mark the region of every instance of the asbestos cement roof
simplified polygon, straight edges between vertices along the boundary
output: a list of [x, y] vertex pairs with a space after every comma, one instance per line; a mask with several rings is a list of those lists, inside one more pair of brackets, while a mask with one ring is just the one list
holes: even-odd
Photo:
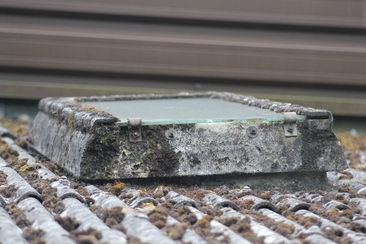
[[205, 188], [198, 186], [187, 187], [171, 183], [139, 182], [124, 182], [118, 181], [89, 183], [78, 181], [69, 176], [54, 164], [34, 151], [31, 142], [26, 140], [30, 130], [20, 124], [18, 128], [14, 123], [0, 123], [4, 126], [0, 128], [0, 243], [7, 243], [193, 243], [366, 243], [366, 161], [366, 138], [345, 135], [340, 135], [341, 142], [351, 146], [346, 147], [346, 154], [350, 168], [344, 171], [328, 173], [328, 178], [335, 187], [327, 191], [313, 190], [292, 192], [283, 190], [261, 190], [251, 189], [249, 185], [240, 189], [232, 189], [225, 185], [214, 188]]

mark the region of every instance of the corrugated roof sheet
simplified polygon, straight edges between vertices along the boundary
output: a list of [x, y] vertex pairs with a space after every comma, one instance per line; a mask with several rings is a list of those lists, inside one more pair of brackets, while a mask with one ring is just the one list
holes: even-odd
[[[28, 142], [4, 128], [0, 128], [1, 135], [0, 146], [0, 243], [317, 243], [366, 243], [366, 191], [365, 152], [360, 149], [346, 152], [350, 168], [344, 171], [328, 173], [328, 178], [337, 187], [333, 190], [327, 191], [312, 190], [296, 192], [282, 191], [257, 191], [248, 187], [241, 189], [230, 189], [226, 185], [213, 189], [202, 188], [198, 186], [186, 187], [171, 184], [163, 185], [141, 183], [105, 182], [94, 182], [95, 185], [77, 181], [70, 177], [63, 176], [60, 169], [46, 159], [34, 154]], [[357, 140], [351, 136], [349, 140]]]

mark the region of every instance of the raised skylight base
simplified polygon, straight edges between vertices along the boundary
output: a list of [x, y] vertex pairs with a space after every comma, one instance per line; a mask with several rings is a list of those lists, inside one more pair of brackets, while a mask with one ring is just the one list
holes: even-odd
[[346, 160], [342, 149], [332, 130], [332, 114], [327, 111], [257, 99], [235, 94], [210, 92], [197, 94], [157, 95], [63, 98], [58, 99], [48, 98], [41, 100], [39, 106], [40, 110], [34, 122], [33, 135], [33, 143], [37, 150], [70, 172], [76, 177], [85, 180], [101, 180], [190, 176], [200, 176], [219, 175], [230, 178], [231, 174], [240, 175], [244, 179], [250, 175], [299, 172], [322, 172], [340, 170], [346, 168]]

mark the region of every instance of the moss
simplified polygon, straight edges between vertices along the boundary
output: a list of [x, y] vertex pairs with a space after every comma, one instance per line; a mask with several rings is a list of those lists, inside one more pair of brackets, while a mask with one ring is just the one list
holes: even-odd
[[324, 215], [325, 211], [326, 211], [323, 207], [319, 207], [315, 205], [314, 205], [310, 207], [309, 210], [310, 211], [318, 215]]
[[138, 192], [141, 197], [144, 197], [149, 195], [145, 192], [147, 191], [143, 189], [139, 189]]
[[188, 227], [189, 226], [185, 223], [178, 223], [169, 226], [165, 226], [162, 230], [163, 231], [166, 233], [167, 233], [168, 237], [169, 237], [174, 240], [178, 240], [181, 239], [185, 231]]
[[341, 243], [348, 244], [352, 243], [351, 239], [349, 237], [345, 236], [343, 230], [337, 227], [331, 227], [329, 226], [322, 229], [326, 236], [325, 237], [332, 240], [333, 241], [337, 243]]
[[76, 230], [80, 225], [80, 224], [75, 218], [66, 216], [64, 217], [59, 216], [61, 215], [56, 215], [54, 219], [66, 230], [69, 232]]
[[338, 192], [351, 192], [351, 190], [348, 185], [345, 185], [341, 186], [338, 190]]
[[63, 212], [65, 208], [64, 204], [63, 204], [62, 200], [54, 196], [53, 196], [46, 198], [42, 203], [45, 208], [52, 213], [57, 214], [59, 214]]
[[287, 224], [283, 222], [279, 223], [278, 223], [273, 230], [282, 235], [288, 238], [292, 237], [293, 232], [295, 231], [295, 227], [292, 225]]
[[251, 209], [252, 205], [253, 207], [254, 201], [251, 199], [248, 199], [244, 200], [238, 200], [234, 202], [241, 208], [239, 209], [245, 210], [243, 209], [247, 210]]
[[350, 172], [346, 171], [340, 171], [342, 172], [338, 172], [342, 174], [343, 175], [339, 176], [339, 180], [346, 180], [353, 179], [354, 177]]
[[[27, 161], [29, 161], [27, 159], [23, 159], [19, 160], [16, 158], [12, 158], [14, 159], [8, 160], [8, 161], [10, 165], [14, 170], [19, 172], [21, 168], [22, 169], [28, 169], [29, 166], [25, 166], [27, 165]], [[25, 172], [27, 171], [22, 171]]]
[[342, 244], [352, 244], [353, 243], [350, 237], [344, 237], [340, 239], [339, 243]]
[[237, 228], [237, 232], [239, 233], [243, 233], [249, 231], [251, 231], [250, 223], [241, 223]]
[[348, 151], [352, 151], [354, 152], [358, 150], [366, 151], [366, 137], [357, 136], [353, 136], [348, 133], [340, 133], [337, 135], [340, 142], [344, 149]]
[[285, 211], [283, 214], [284, 217], [288, 218], [288, 219], [298, 223], [306, 228], [308, 228], [315, 225], [316, 226], [320, 227], [321, 225], [321, 223], [319, 219], [315, 217], [305, 217], [301, 215], [297, 215], [294, 213], [289, 211]]
[[357, 232], [366, 233], [366, 226], [362, 225], [362, 224], [355, 222], [351, 222], [349, 226], [349, 230], [350, 229], [353, 231]]
[[149, 215], [148, 215], [151, 222], [160, 229], [164, 227], [166, 223], [168, 215], [168, 211], [165, 207], [161, 206], [157, 206], [154, 210], [149, 213]]
[[207, 215], [213, 216], [217, 216], [218, 217], [222, 215], [223, 213], [223, 211], [219, 208], [213, 208], [208, 206], [204, 206], [202, 207], [201, 207], [200, 211]]
[[288, 206], [284, 204], [281, 203], [277, 205], [278, 208], [281, 214], [283, 214], [283, 213], [288, 211]]
[[16, 140], [15, 138], [15, 143], [19, 145], [22, 148], [28, 151], [29, 149], [30, 151], [30, 144], [28, 140], [23, 138], [17, 138]]
[[104, 209], [100, 206], [94, 205], [90, 205], [90, 210], [108, 226], [113, 229], [120, 231], [125, 232], [125, 231], [124, 227], [120, 224], [124, 218], [125, 214], [121, 211], [124, 210], [120, 207], [113, 207], [109, 209]]
[[230, 227], [232, 225], [236, 224], [240, 219], [240, 218], [236, 216], [233, 216], [229, 217], [219, 218], [219, 220], [218, 221], [228, 227]]
[[83, 111], [101, 111], [92, 106], [88, 105], [83, 105], [81, 109]]
[[259, 195], [259, 196], [261, 199], [270, 200], [271, 198], [271, 196], [270, 191], [264, 191], [266, 192], [261, 192]]
[[158, 192], [154, 192], [152, 196], [156, 199], [158, 199], [164, 197], [164, 195], [163, 191], [156, 191]]
[[238, 233], [238, 234], [252, 243], [257, 243], [255, 244], [263, 243], [264, 238], [262, 237], [257, 236], [255, 232], [252, 231], [250, 223], [251, 221], [249, 217], [247, 217], [239, 221], [234, 225], [230, 226], [231, 229]]
[[75, 239], [76, 243], [79, 244], [98, 244], [100, 243], [96, 237], [92, 235], [78, 235]]
[[121, 211], [124, 210], [120, 207], [116, 206], [117, 207], [113, 207], [107, 210], [106, 211], [105, 219], [106, 219], [110, 218], [115, 220], [117, 223], [121, 223], [125, 216], [123, 212]]
[[0, 187], [0, 195], [6, 198], [16, 197], [16, 193], [18, 189], [14, 185], [10, 185], [8, 186], [4, 186]]
[[90, 194], [88, 190], [82, 186], [80, 185], [78, 185], [74, 188], [76, 188], [77, 192], [83, 196], [83, 197], [88, 198], [90, 197]]
[[212, 216], [207, 215], [203, 217], [197, 221], [196, 225], [201, 228], [209, 228], [210, 226], [210, 221], [212, 220]]
[[117, 180], [118, 181], [115, 181], [112, 187], [113, 193], [118, 196], [119, 195], [120, 195], [122, 191], [125, 187], [126, 186], [125, 183], [121, 182]]
[[[81, 170], [80, 174], [84, 180], [93, 180], [103, 178], [109, 178], [113, 174], [112, 172], [118, 168], [123, 167], [118, 160], [120, 153], [120, 143], [123, 138], [120, 132], [121, 128], [115, 125], [105, 125], [101, 126], [95, 127], [93, 132], [94, 136], [89, 140], [84, 151], [84, 155], [89, 155], [83, 159], [87, 163], [79, 170]], [[105, 135], [109, 135], [106, 138]], [[105, 139], [101, 139], [102, 136]]]
[[55, 174], [59, 176], [61, 176], [61, 171], [58, 165], [48, 160], [42, 159], [38, 161], [39, 163], [43, 165]]
[[236, 192], [226, 195], [225, 197], [229, 198], [229, 199], [233, 200], [233, 198], [238, 199], [242, 198], [244, 196], [249, 195], [253, 195], [253, 192], [251, 191], [238, 191], [240, 192]]
[[72, 233], [72, 236], [76, 239], [77, 243], [91, 243], [89, 242], [81, 242], [81, 240], [93, 240], [92, 244], [93, 243], [99, 243], [95, 240], [99, 240], [103, 237], [102, 236], [101, 232], [96, 230], [92, 228], [89, 228], [85, 230], [77, 230]]
[[67, 119], [67, 123], [69, 127], [73, 128], [74, 126], [73, 120], [74, 118], [74, 112], [73, 112], [69, 114]]
[[8, 176], [2, 171], [0, 171], [0, 186], [7, 184], [7, 178]]
[[18, 206], [14, 203], [6, 205], [6, 210], [14, 221], [18, 227], [22, 229], [26, 227], [30, 227], [31, 223], [30, 222]]
[[101, 206], [97, 205], [91, 205], [90, 208], [91, 211], [99, 218], [104, 221], [105, 219], [105, 208], [104, 210]]
[[148, 244], [150, 243], [143, 242], [137, 237], [129, 237], [128, 239], [128, 243], [133, 244]]
[[351, 219], [353, 218], [353, 211], [350, 209], [345, 209], [347, 210], [339, 211], [338, 216], [343, 217], [345, 217]]
[[211, 228], [210, 227], [210, 221], [212, 220], [212, 216], [206, 215], [205, 216], [198, 220], [194, 226], [194, 229], [196, 233], [203, 237], [204, 237], [207, 241], [211, 233], [210, 232]]
[[173, 208], [169, 213], [171, 216], [177, 219], [181, 222], [186, 223], [190, 225], [194, 225], [197, 221], [197, 217], [185, 206], [181, 207], [180, 207], [177, 209]]
[[30, 166], [28, 164], [24, 164], [23, 166], [19, 168], [19, 171], [22, 172], [26, 172], [30, 170]]
[[46, 244], [45, 240], [41, 237], [45, 234], [42, 230], [34, 229], [30, 227], [27, 227], [23, 229], [23, 237], [32, 244]]
[[124, 233], [126, 233], [126, 231], [124, 227], [113, 218], [107, 218], [105, 221], [106, 225], [112, 229], [123, 232]]
[[6, 128], [18, 136], [24, 137], [25, 136], [30, 136], [31, 134], [31, 129], [30, 131], [31, 125], [32, 124], [16, 119], [0, 118], [0, 126]]
[[20, 154], [16, 151], [10, 148], [5, 141], [4, 142], [0, 136], [0, 157], [7, 161], [10, 159], [17, 159], [17, 158], [19, 155]]
[[228, 194], [230, 189], [229, 188], [229, 187], [225, 185], [221, 185], [223, 186], [218, 187], [213, 190], [215, 192], [219, 195], [223, 195]]

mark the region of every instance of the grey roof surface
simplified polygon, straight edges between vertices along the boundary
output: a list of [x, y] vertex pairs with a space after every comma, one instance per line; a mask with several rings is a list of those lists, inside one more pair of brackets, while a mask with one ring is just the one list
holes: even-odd
[[[241, 189], [231, 189], [226, 186], [209, 189], [196, 186], [186, 188], [171, 184], [123, 183], [118, 181], [92, 184], [83, 182], [62, 175], [57, 167], [31, 150], [31, 145], [27, 148], [22, 148], [21, 138], [9, 137], [10, 133], [4, 133], [0, 140], [0, 243], [165, 243], [317, 243], [366, 243], [366, 182], [366, 173], [361, 170], [350, 168], [345, 171], [328, 173], [328, 178], [336, 186], [335, 190], [325, 191], [312, 190], [295, 192], [283, 191], [257, 191], [248, 187]], [[364, 164], [366, 152], [345, 152], [349, 156], [358, 156], [360, 165]], [[2, 132], [7, 130], [0, 127]]]

